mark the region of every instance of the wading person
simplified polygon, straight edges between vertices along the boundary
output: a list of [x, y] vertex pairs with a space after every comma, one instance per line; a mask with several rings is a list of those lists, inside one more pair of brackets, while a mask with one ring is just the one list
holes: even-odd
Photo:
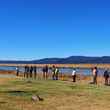
[[93, 84], [97, 84], [97, 81], [98, 71], [97, 67], [94, 67], [92, 71], [93, 77]]
[[75, 68], [72, 72], [72, 76], [73, 82], [76, 82], [76, 72]]
[[109, 85], [109, 73], [107, 69], [104, 73], [105, 85]]

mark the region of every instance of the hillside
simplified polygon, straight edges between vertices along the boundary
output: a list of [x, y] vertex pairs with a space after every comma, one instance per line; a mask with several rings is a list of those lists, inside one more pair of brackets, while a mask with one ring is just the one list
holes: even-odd
[[85, 63], [83, 64], [88, 63], [92, 63], [90, 64], [98, 63], [96, 64], [105, 63], [110, 63], [110, 56], [97, 57], [93, 57], [79, 56], [70, 56], [72, 57], [62, 58], [46, 58], [37, 60], [27, 61], [16, 61], [12, 60], [14, 61], [10, 61], [4, 60], [6, 61], [1, 60], [0, 63], [11, 63], [11, 64], [13, 63], [20, 64], [18, 63], [23, 64], [74, 64]]

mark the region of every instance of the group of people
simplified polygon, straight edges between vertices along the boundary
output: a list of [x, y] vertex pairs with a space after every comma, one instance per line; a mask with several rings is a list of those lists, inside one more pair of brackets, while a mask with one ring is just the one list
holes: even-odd
[[37, 76], [37, 67], [35, 66], [29, 66], [31, 67], [28, 66], [23, 67], [25, 68], [24, 75], [24, 77], [28, 78], [32, 78], [34, 76], [35, 79]]
[[[48, 76], [49, 70], [51, 70], [52, 76], [53, 81], [54, 80], [58, 80], [59, 73], [59, 69], [54, 65], [50, 68], [49, 69], [48, 65], [45, 65], [42, 69], [43, 77], [44, 79], [48, 79], [49, 74]], [[37, 67], [35, 66], [30, 66], [26, 65], [24, 68], [24, 78], [33, 78], [33, 76], [36, 80], [37, 76]], [[19, 67], [16, 67], [16, 75], [19, 76], [20, 71]]]
[[[51, 69], [50, 67], [50, 69], [52, 74], [52, 79], [54, 80], [58, 80], [59, 70], [54, 64]], [[46, 64], [46, 66], [44, 66], [42, 70], [43, 72], [43, 77], [44, 79], [48, 79], [48, 76], [49, 68]]]
[[59, 70], [58, 68], [53, 65], [52, 70], [52, 79], [54, 80], [58, 80]]
[[43, 74], [43, 78], [46, 79], [48, 78], [48, 73], [49, 69], [47, 64], [46, 66], [44, 66], [42, 70]]
[[[58, 80], [59, 78], [59, 68], [54, 65], [50, 68], [49, 69], [48, 65], [45, 65], [42, 69], [43, 77], [44, 79], [48, 79], [48, 74], [50, 69], [52, 74], [53, 75], [51, 75], [53, 80]], [[24, 76], [26, 78], [33, 78], [33, 76], [36, 80], [37, 74], [37, 67], [35, 66], [25, 66], [24, 69], [25, 67]], [[93, 69], [92, 67], [92, 71], [93, 81], [92, 80], [91, 84], [97, 84], [98, 70], [97, 66], [96, 68], [95, 66]], [[105, 85], [109, 85], [110, 81], [109, 82], [110, 77], [110, 73], [109, 70], [105, 70], [104, 73], [103, 77], [104, 75]], [[72, 75], [73, 82], [76, 82], [77, 74], [76, 75], [76, 70], [74, 69], [73, 68]], [[19, 67], [17, 67], [16, 70], [16, 75], [19, 76]]]
[[[93, 84], [97, 84], [98, 71], [97, 67], [95, 67], [92, 69], [93, 79]], [[110, 73], [108, 69], [104, 71], [103, 76], [105, 81], [105, 85], [109, 85], [109, 83]]]
[[[93, 82], [92, 80], [91, 84], [97, 84], [98, 73], [98, 69], [99, 68], [96, 67], [92, 68], [92, 72]], [[103, 76], [105, 81], [105, 85], [109, 85], [110, 81], [110, 73], [108, 69], [104, 71]], [[76, 70], [74, 69], [72, 73], [72, 76], [73, 82], [76, 82], [76, 78], [77, 74], [76, 76]]]

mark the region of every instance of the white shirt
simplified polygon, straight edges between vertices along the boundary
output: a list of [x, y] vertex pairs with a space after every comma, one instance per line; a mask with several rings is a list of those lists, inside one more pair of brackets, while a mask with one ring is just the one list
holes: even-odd
[[96, 69], [93, 69], [93, 74], [95, 77], [97, 70]]
[[73, 69], [72, 76], [76, 75], [76, 71], [74, 70]]

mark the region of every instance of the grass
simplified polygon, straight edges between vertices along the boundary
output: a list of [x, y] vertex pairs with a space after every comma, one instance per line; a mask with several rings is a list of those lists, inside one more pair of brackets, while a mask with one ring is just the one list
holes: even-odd
[[[66, 68], [64, 67], [69, 68], [90, 68], [88, 69], [95, 67], [95, 66], [99, 68], [106, 68], [104, 69], [109, 68], [110, 68], [110, 64], [102, 64], [104, 63], [100, 64], [92, 64], [86, 63], [88, 64], [28, 64], [29, 67], [30, 66], [43, 67], [46, 65], [49, 65], [47, 66], [52, 67], [54, 65], [58, 67], [62, 67]], [[23, 67], [27, 65], [27, 64], [0, 64], [0, 66], [3, 66], [8, 67], [6, 66], [14, 67], [12, 66], [18, 67], [16, 66], [21, 67]], [[7, 71], [6, 74], [8, 73], [11, 74], [13, 73], [14, 74], [16, 73], [13, 71]]]
[[[38, 80], [30, 82], [26, 80], [22, 79], [0, 79], [0, 110], [109, 110], [110, 108], [110, 103], [109, 105], [110, 97], [110, 87], [107, 87], [103, 85], [92, 85], [85, 83], [79, 83], [73, 84], [72, 82], [66, 81], [62, 81], [42, 80]], [[32, 95], [38, 95], [44, 99], [44, 101], [34, 102], [31, 99]]]

